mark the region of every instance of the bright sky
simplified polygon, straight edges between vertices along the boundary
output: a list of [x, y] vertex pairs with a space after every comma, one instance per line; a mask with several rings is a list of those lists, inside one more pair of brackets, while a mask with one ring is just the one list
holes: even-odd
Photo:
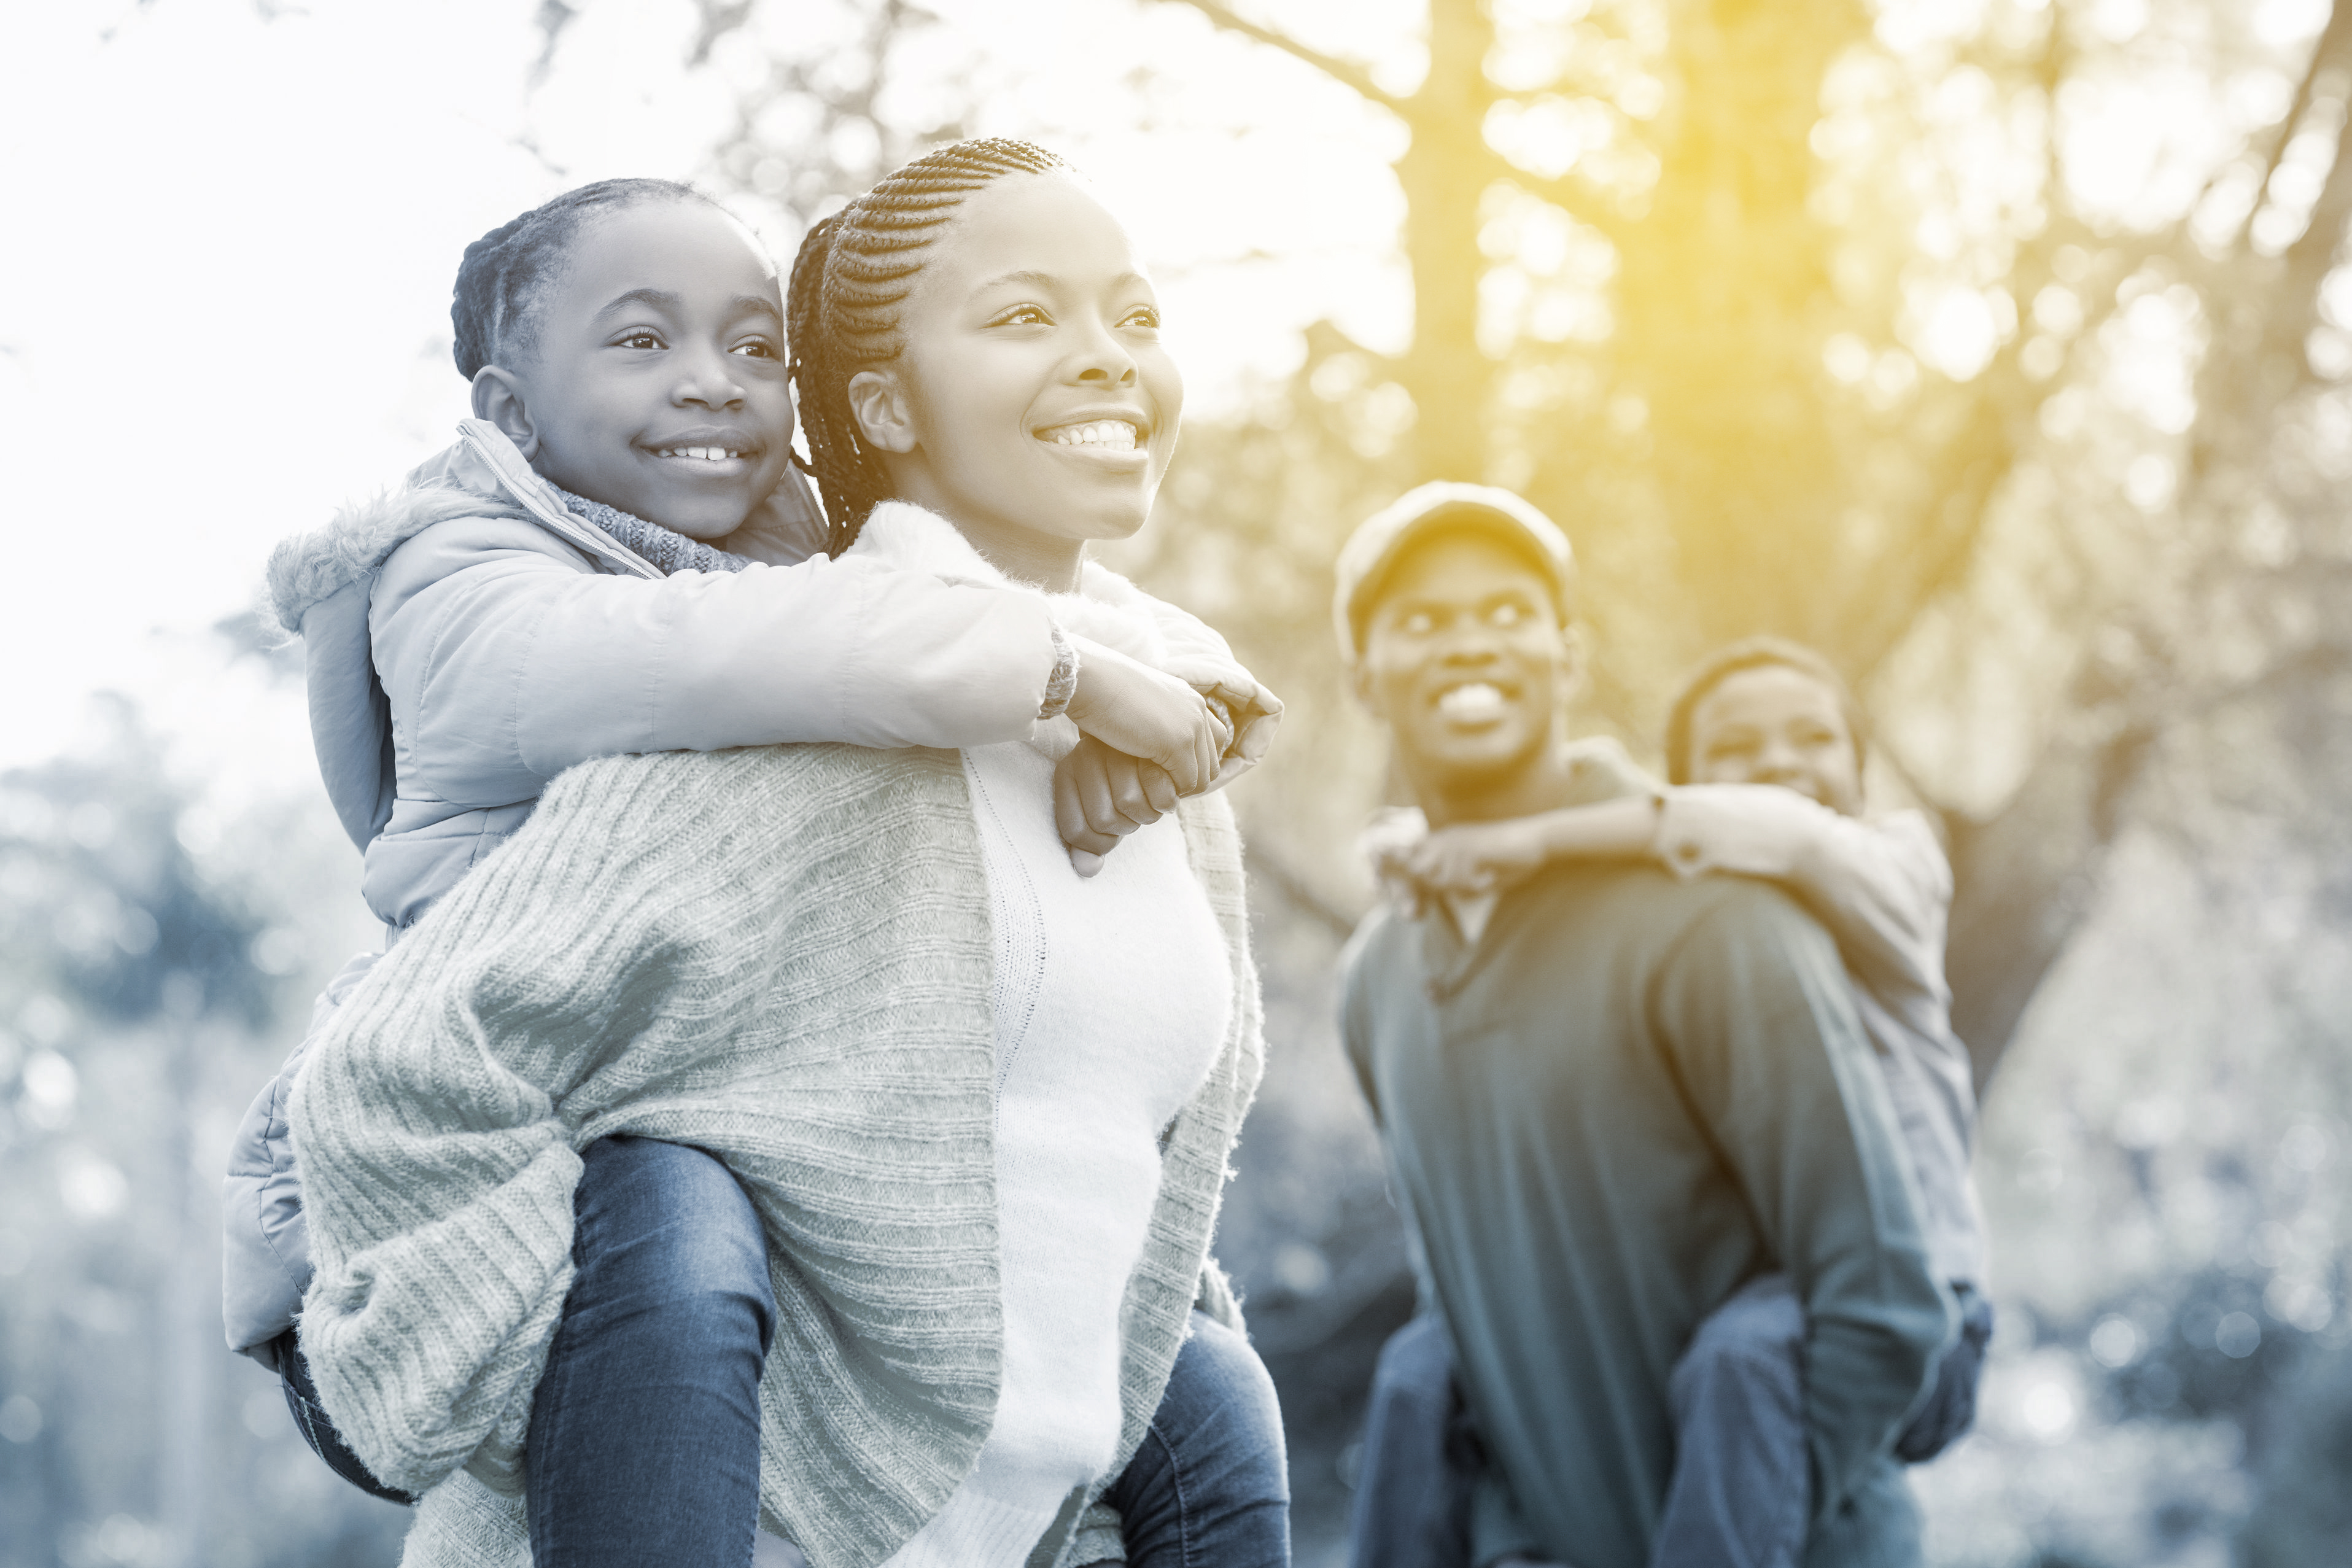
[[[301, 7], [247, 0], [81, 0], [11, 7], [5, 32], [12, 83], [0, 99], [0, 201], [13, 237], [0, 251], [0, 452], [12, 568], [0, 574], [0, 658], [10, 671], [0, 768], [39, 759], [68, 743], [91, 690], [124, 689], [180, 740], [183, 766], [280, 786], [310, 767], [299, 709], [209, 653], [201, 630], [250, 603], [269, 546], [435, 451], [467, 409], [447, 347], [449, 281], [468, 240], [564, 187], [615, 174], [708, 176], [711, 146], [733, 121], [726, 82], [681, 68], [693, 9], [672, 0], [590, 0], [537, 94], [527, 94], [538, 0], [319, 0]], [[1095, 0], [943, 0], [951, 28], [927, 51], [926, 69], [974, 76], [988, 103], [977, 130], [1046, 132], [1130, 218], [1160, 278], [1195, 413], [1230, 398], [1247, 373], [1288, 369], [1299, 325], [1326, 313], [1384, 347], [1408, 332], [1409, 297], [1390, 250], [1400, 209], [1387, 170], [1395, 128], [1297, 64], [1221, 37], [1182, 9]], [[1350, 0], [1351, 46], [1376, 30], [1409, 38], [1409, 0]], [[780, 13], [823, 36], [846, 15], [826, 0], [795, 0]], [[1145, 131], [1129, 72], [1149, 64], [1163, 73]], [[1410, 49], [1383, 69], [1412, 72]]]

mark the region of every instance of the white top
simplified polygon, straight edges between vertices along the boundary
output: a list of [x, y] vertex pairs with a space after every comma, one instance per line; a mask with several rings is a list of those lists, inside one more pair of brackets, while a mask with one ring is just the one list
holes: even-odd
[[[1020, 1568], [1076, 1489], [1101, 1479], [1118, 1447], [1121, 1421], [1118, 1321], [1129, 1279], [1140, 1259], [1160, 1176], [1160, 1137], [1213, 1067], [1229, 1025], [1231, 959], [1173, 816], [1129, 836], [1090, 879], [1075, 873], [1053, 820], [1053, 763], [1076, 739], [1066, 721], [1054, 721], [1028, 740], [966, 750], [962, 756], [984, 858], [995, 944], [994, 1002], [998, 1080], [996, 1156], [1004, 1332], [1003, 1384], [992, 1426], [974, 1466], [942, 1510], [887, 1561], [887, 1568]], [[1153, 650], [1104, 618], [1102, 604], [1054, 595], [1056, 617], [1076, 634], [1145, 658]], [[909, 508], [868, 521], [909, 528]]]

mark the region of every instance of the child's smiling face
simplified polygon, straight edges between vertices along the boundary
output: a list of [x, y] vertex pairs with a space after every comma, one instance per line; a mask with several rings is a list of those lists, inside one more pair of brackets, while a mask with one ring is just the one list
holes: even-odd
[[730, 218], [698, 201], [640, 203], [587, 223], [531, 307], [531, 327], [520, 364], [487, 367], [476, 378], [476, 411], [506, 429], [540, 473], [568, 490], [701, 540], [731, 533], [783, 476], [793, 428], [776, 268]]
[[1068, 176], [1044, 174], [1000, 178], [969, 196], [927, 255], [902, 321], [905, 346], [892, 365], [855, 377], [850, 395], [866, 440], [880, 449], [897, 495], [948, 516], [989, 556], [1015, 575], [1053, 582], [1073, 569], [1085, 540], [1125, 538], [1142, 526], [1175, 446], [1182, 397], [1181, 377], [1160, 340], [1157, 300], [1124, 230], [1105, 208]]
[[1857, 815], [1862, 805], [1862, 784], [1856, 746], [1838, 694], [1819, 679], [1788, 665], [1766, 664], [1735, 671], [1717, 683], [1692, 709], [1690, 741], [1691, 773], [1694, 782], [1776, 784], [1794, 790], [1844, 815]]

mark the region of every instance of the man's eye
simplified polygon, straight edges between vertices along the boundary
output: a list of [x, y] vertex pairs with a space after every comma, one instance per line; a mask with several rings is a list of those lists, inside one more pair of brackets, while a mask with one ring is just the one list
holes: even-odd
[[655, 350], [664, 346], [657, 335], [648, 331], [635, 331], [616, 341], [616, 346], [634, 349]]

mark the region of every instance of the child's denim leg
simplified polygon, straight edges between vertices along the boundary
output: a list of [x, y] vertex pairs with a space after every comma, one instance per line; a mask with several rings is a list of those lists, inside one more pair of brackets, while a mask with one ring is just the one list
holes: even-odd
[[413, 1504], [417, 1499], [379, 1482], [346, 1445], [324, 1410], [300, 1350], [298, 1331], [288, 1328], [266, 1347], [281, 1375], [282, 1391], [299, 1430], [314, 1452], [340, 1477], [378, 1499], [403, 1504]]
[[528, 1501], [535, 1568], [640, 1568], [652, 1563], [749, 1564], [756, 1526], [760, 1453], [759, 1381], [774, 1320], [762, 1227], [747, 1196], [723, 1163], [699, 1149], [621, 1135], [590, 1144], [575, 1201], [574, 1279], [537, 1394], [527, 1441]]
[[1289, 1496], [1281, 1418], [1272, 1381], [1244, 1337], [1196, 1310], [1160, 1406], [1136, 1455], [1103, 1497], [1120, 1513], [1129, 1568], [1287, 1568], [1289, 1554]]
[[1459, 1403], [1448, 1339], [1440, 1318], [1425, 1312], [1390, 1337], [1376, 1365], [1350, 1520], [1350, 1562], [1354, 1568], [1469, 1568], [1473, 1472], [1460, 1454], [1449, 1454], [1448, 1432], [1456, 1423]]
[[1801, 1354], [1805, 1328], [1802, 1308], [1785, 1275], [1767, 1275], [1750, 1282], [1706, 1319], [1670, 1376], [1669, 1394], [1676, 1441], [1675, 1465], [1652, 1561], [1682, 1568], [1793, 1568], [1804, 1548], [1811, 1509], [1811, 1469], [1804, 1419]]
[[1933, 1459], [1969, 1430], [1975, 1420], [1978, 1389], [1995, 1321], [1992, 1303], [1969, 1285], [1955, 1284], [1954, 1291], [1960, 1312], [1959, 1333], [1939, 1360], [1930, 1392], [1894, 1446], [1895, 1457], [1906, 1463], [1923, 1463]]

